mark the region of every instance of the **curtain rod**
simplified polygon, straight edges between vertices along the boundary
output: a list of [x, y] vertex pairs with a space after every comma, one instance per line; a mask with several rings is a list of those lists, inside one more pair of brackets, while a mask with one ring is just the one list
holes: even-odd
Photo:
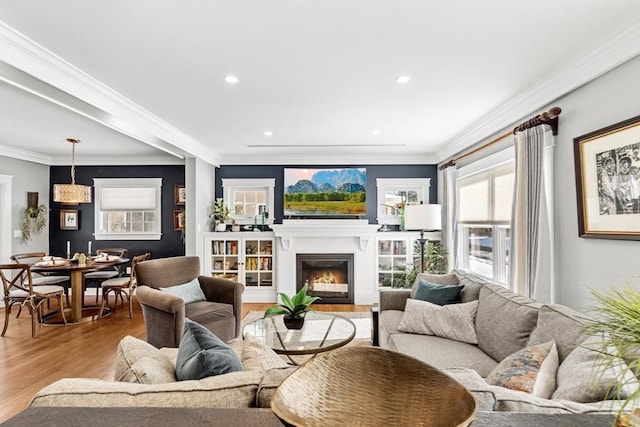
[[454, 165], [459, 161], [477, 152], [487, 148], [508, 137], [518, 132], [520, 132], [526, 129], [538, 126], [538, 125], [547, 124], [551, 126], [553, 135], [557, 135], [558, 127], [558, 117], [561, 112], [561, 108], [557, 107], [552, 107], [551, 109], [538, 115], [533, 118], [521, 123], [512, 130], [514, 131], [507, 132], [488, 142], [456, 158], [454, 158], [443, 164], [439, 168], [440, 171]]

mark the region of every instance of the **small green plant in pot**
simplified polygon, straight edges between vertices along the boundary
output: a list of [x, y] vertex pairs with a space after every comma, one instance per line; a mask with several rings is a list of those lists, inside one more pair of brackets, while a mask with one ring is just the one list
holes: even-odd
[[321, 298], [307, 295], [307, 285], [304, 285], [296, 294], [293, 298], [283, 293], [279, 293], [281, 304], [270, 307], [265, 311], [264, 317], [275, 315], [283, 314], [283, 320], [288, 329], [301, 329], [307, 312], [311, 310], [310, 305]]

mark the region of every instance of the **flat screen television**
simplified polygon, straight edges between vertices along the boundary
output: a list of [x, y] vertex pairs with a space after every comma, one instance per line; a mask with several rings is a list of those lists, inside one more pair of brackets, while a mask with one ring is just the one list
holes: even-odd
[[325, 168], [321, 169], [301, 168], [284, 168], [284, 218], [291, 218], [356, 218], [366, 215], [366, 168]]

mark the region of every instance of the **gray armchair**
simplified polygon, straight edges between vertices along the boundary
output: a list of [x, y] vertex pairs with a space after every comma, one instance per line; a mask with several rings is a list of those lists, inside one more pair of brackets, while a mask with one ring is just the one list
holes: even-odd
[[[178, 347], [183, 332], [185, 316], [194, 321], [203, 325], [221, 339], [226, 342], [238, 336], [240, 331], [244, 285], [230, 280], [200, 275], [200, 262], [198, 256], [182, 256], [145, 261], [138, 264], [136, 272], [138, 287], [136, 292], [137, 298], [142, 307], [147, 333], [147, 342], [157, 347]], [[206, 300], [185, 304], [183, 299], [158, 289], [182, 284], [189, 282], [195, 278], [198, 279]]]

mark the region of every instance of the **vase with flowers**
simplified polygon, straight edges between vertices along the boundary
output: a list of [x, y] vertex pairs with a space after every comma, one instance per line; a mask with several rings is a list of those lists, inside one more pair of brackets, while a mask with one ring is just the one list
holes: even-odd
[[404, 219], [405, 219], [404, 215], [405, 211], [406, 201], [405, 197], [401, 194], [401, 200], [400, 202], [393, 205], [384, 204], [382, 205], [391, 209], [393, 214], [399, 216], [400, 222], [400, 231], [404, 231], [405, 227], [404, 226]]
[[226, 231], [226, 222], [229, 217], [229, 209], [227, 205], [222, 198], [217, 198], [210, 207], [209, 212], [210, 224], [212, 229], [215, 229], [215, 231]]

